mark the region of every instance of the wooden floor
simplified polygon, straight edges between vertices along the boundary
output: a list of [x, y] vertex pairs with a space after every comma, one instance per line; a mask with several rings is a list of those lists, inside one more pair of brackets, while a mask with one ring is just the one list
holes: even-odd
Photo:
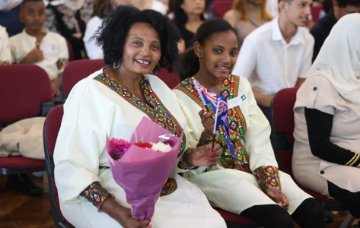
[[[50, 206], [49, 198], [48, 193], [44, 193], [42, 197], [32, 197], [28, 196], [12, 191], [6, 189], [6, 176], [0, 176], [0, 228], [51, 228], [55, 227], [51, 217]], [[33, 175], [32, 180], [39, 186], [43, 186], [43, 182], [42, 178], [34, 177]]]
[[[28, 196], [12, 191], [6, 189], [6, 176], [0, 176], [0, 228], [51, 228], [55, 227], [51, 217], [50, 206], [47, 192], [40, 197], [32, 197]], [[325, 228], [336, 228], [340, 227], [340, 225], [346, 214], [345, 212], [339, 212], [333, 215], [333, 221], [327, 224]], [[45, 186], [46, 191], [46, 182], [44, 185], [42, 178], [35, 177], [31, 175], [34, 182], [39, 186]], [[354, 224], [351, 228], [356, 227]]]

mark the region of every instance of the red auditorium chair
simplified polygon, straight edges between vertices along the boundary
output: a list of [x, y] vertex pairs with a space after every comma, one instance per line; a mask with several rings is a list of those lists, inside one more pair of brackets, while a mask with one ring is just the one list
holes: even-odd
[[215, 17], [219, 18], [223, 18], [224, 15], [226, 11], [230, 10], [232, 7], [233, 0], [213, 0], [212, 5], [212, 11]]
[[176, 72], [170, 72], [166, 69], [165, 68], [161, 68], [154, 74], [157, 76], [168, 85], [171, 89], [175, 87], [180, 81], [179, 77]]
[[[12, 65], [0, 66], [0, 90], [1, 94], [0, 99], [0, 129], [14, 122], [27, 118], [45, 116], [47, 113], [54, 105], [51, 89], [50, 80], [46, 72], [41, 68], [33, 64], [16, 64]], [[7, 157], [0, 157], [0, 174], [3, 175], [25, 173], [37, 171], [43, 171], [45, 168], [44, 160], [27, 158], [22, 156], [9, 156]]]
[[60, 227], [64, 228], [73, 227], [63, 216], [60, 209], [57, 189], [54, 177], [54, 166], [53, 155], [57, 137], [61, 124], [63, 113], [63, 105], [58, 105], [52, 109], [49, 113], [47, 117], [44, 125], [43, 138], [45, 155], [46, 171], [48, 176], [49, 192], [50, 201], [51, 209], [51, 213], [56, 227]]
[[106, 65], [102, 59], [94, 60], [86, 59], [82, 59], [84, 60], [76, 60], [69, 62], [67, 66], [65, 68], [63, 74], [63, 98], [66, 99], [70, 92], [73, 86], [79, 81], [84, 78], [88, 76], [92, 73], [100, 69]]
[[[279, 149], [278, 154], [278, 159], [279, 169], [287, 173], [292, 176], [292, 166], [291, 168], [293, 148], [294, 138], [293, 134], [294, 130], [294, 113], [293, 109], [296, 99], [297, 87], [283, 89], [276, 93], [273, 100], [273, 110], [274, 126], [277, 136]], [[344, 210], [345, 206], [338, 201], [334, 199], [313, 191], [309, 189], [298, 184], [303, 190], [315, 198], [322, 202], [323, 206], [328, 205], [337, 210]], [[350, 224], [353, 219], [352, 215], [348, 213], [341, 226], [342, 227], [346, 227]]]

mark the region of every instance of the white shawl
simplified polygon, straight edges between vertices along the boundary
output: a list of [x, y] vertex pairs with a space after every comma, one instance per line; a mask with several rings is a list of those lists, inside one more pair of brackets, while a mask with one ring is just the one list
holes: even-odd
[[309, 76], [314, 75], [318, 75], [320, 74], [326, 77], [343, 98], [355, 104], [360, 104], [360, 27], [360, 13], [353, 13], [342, 17], [334, 26], [324, 43], [317, 57], [309, 71]]

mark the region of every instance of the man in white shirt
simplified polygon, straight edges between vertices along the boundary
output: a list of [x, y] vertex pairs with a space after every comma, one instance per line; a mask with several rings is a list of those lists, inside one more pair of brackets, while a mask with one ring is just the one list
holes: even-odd
[[[301, 27], [306, 25], [310, 17], [311, 13], [310, 9], [312, 0], [279, 0], [279, 17], [259, 27], [246, 37], [243, 43], [235, 66], [232, 73], [238, 75], [245, 77], [250, 81], [257, 102], [272, 125], [272, 118], [271, 105], [273, 97], [278, 90], [288, 87], [299, 86], [305, 79], [305, 75], [311, 64], [311, 59], [313, 51], [314, 40], [307, 28]], [[273, 147], [276, 139], [272, 133], [272, 137]]]

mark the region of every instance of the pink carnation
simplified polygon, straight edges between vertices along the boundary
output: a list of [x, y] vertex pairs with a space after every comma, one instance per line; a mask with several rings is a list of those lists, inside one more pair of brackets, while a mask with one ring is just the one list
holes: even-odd
[[121, 158], [132, 144], [127, 141], [122, 139], [112, 138], [108, 141], [108, 146], [107, 150], [112, 158], [115, 160], [117, 160]]

